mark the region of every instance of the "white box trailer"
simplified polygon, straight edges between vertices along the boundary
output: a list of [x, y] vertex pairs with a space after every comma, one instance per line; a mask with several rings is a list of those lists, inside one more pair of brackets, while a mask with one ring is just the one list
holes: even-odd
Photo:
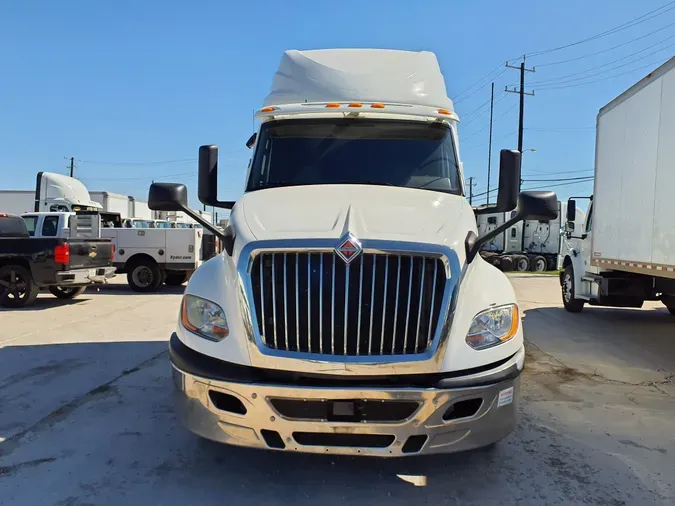
[[[675, 315], [675, 200], [673, 193], [675, 184], [675, 57], [600, 109], [597, 119], [596, 150], [594, 191], [585, 226], [576, 237], [572, 234], [576, 227], [567, 226], [571, 244], [563, 265], [567, 272], [561, 276], [564, 303], [569, 310], [580, 310], [585, 302], [596, 305], [640, 307], [645, 300], [661, 300]], [[573, 218], [575, 205], [571, 205], [568, 219]]]
[[122, 219], [132, 217], [128, 215], [129, 203], [129, 198], [125, 195], [107, 192], [105, 191], [92, 191], [90, 193], [91, 199], [101, 204], [102, 206], [102, 212], [111, 213], [118, 213]]
[[28, 190], [0, 190], [0, 213], [15, 214], [21, 215], [21, 214], [34, 211], [35, 207], [35, 192]]

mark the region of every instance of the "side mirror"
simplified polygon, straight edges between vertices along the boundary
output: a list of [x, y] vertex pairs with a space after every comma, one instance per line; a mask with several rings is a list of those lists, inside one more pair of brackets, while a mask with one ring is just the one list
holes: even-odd
[[231, 230], [225, 234], [219, 230], [206, 220], [199, 214], [195, 212], [188, 207], [187, 189], [184, 184], [172, 183], [152, 183], [150, 187], [148, 199], [148, 206], [151, 210], [162, 211], [182, 211], [206, 229], [210, 231], [224, 241], [226, 251], [231, 257], [234, 243], [234, 236]]
[[500, 159], [499, 185], [496, 205], [490, 206], [486, 206], [475, 209], [475, 214], [482, 214], [498, 212], [508, 212], [514, 209], [517, 205], [520, 182], [521, 164], [521, 152], [514, 150], [500, 150]]
[[246, 147], [249, 149], [251, 149], [255, 144], [257, 137], [257, 133], [253, 133], [253, 134], [248, 140], [246, 143]]
[[553, 220], [557, 218], [558, 214], [558, 210], [557, 197], [555, 193], [550, 191], [526, 191], [519, 194], [517, 200], [518, 203], [516, 213], [512, 218], [481, 237], [477, 237], [473, 231], [469, 232], [465, 240], [465, 248], [467, 264], [472, 262], [478, 253], [480, 247], [520, 221], [525, 220]]
[[187, 189], [184, 184], [168, 183], [153, 183], [150, 187], [148, 199], [148, 207], [153, 210], [160, 211], [183, 211], [187, 206]]
[[198, 198], [204, 205], [223, 208], [232, 209], [235, 203], [234, 201], [219, 201], [217, 197], [218, 191], [218, 147], [214, 145], [204, 145], [199, 148], [198, 167]]
[[518, 197], [518, 205], [516, 217], [522, 220], [555, 220], [558, 216], [558, 212], [557, 197], [555, 193], [551, 191], [526, 191], [520, 193]]
[[576, 219], [576, 201], [573, 199], [569, 199], [567, 204], [567, 208], [566, 217], [567, 222], [574, 222]]
[[507, 212], [513, 210], [518, 203], [521, 172], [521, 152], [514, 150], [500, 150], [500, 163], [499, 186], [497, 200], [497, 212]]

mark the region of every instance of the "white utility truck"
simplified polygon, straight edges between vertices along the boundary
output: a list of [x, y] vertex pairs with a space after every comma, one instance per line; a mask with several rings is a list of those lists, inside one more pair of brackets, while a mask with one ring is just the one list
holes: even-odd
[[[181, 304], [178, 325], [169, 345], [179, 414], [187, 427], [202, 437], [235, 445], [301, 452], [396, 456], [458, 451], [491, 445], [509, 434], [515, 425], [520, 372], [524, 362], [523, 332], [514, 290], [505, 275], [478, 256], [479, 247], [492, 236], [478, 238], [475, 215], [463, 193], [463, 171], [459, 156], [456, 116], [434, 53], [363, 49], [285, 51], [264, 106], [256, 113], [261, 127], [246, 144], [253, 149], [244, 195], [236, 202], [218, 200], [217, 147], [203, 145], [199, 151], [199, 199], [204, 205], [232, 209], [224, 233], [187, 208], [187, 189], [183, 184], [155, 183], [150, 188], [149, 207], [162, 211], [182, 210], [222, 239], [225, 251], [204, 263], [190, 279]], [[500, 157], [500, 182], [497, 204], [484, 212], [508, 212], [517, 207], [515, 217], [504, 224], [506, 228], [523, 219], [555, 219], [558, 210], [553, 192], [518, 192], [520, 152], [503, 150]]]
[[660, 300], [675, 315], [675, 198], [673, 194], [675, 185], [675, 57], [600, 109], [597, 119], [594, 189], [583, 230], [575, 225], [576, 199], [568, 201], [566, 248], [561, 276], [562, 296], [567, 311], [580, 312], [585, 304], [620, 307], [641, 307], [645, 300]]
[[[557, 269], [562, 243], [561, 234], [566, 214], [567, 202], [558, 202], [558, 217], [553, 220], [526, 220], [516, 224], [483, 245], [481, 255], [488, 262], [504, 271], [534, 271], [538, 272]], [[482, 214], [477, 217], [478, 237], [489, 233], [511, 218], [512, 213], [496, 213]], [[582, 210], [577, 210], [576, 224], [582, 226], [585, 215]]]
[[46, 172], [38, 172], [36, 180], [36, 189], [32, 191], [18, 190], [0, 190], [0, 212], [11, 214], [22, 214], [28, 212], [70, 212], [92, 210], [102, 211], [102, 205], [91, 199], [88, 191], [84, 184], [77, 179], [61, 174]]
[[116, 228], [102, 227], [98, 213], [46, 212], [48, 213], [27, 213], [22, 216], [26, 224], [30, 236], [36, 238], [54, 237], [79, 239], [84, 238], [97, 238], [110, 239], [113, 246], [112, 263], [118, 274], [126, 273], [129, 286], [135, 291], [144, 292], [156, 291], [163, 284], [174, 286], [182, 285], [202, 263], [202, 230], [190, 228], [183, 229], [163, 228]]

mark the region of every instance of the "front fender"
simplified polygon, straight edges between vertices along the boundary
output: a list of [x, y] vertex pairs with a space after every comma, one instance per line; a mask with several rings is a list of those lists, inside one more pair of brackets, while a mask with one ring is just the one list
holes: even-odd
[[465, 339], [473, 319], [477, 314], [491, 307], [517, 303], [514, 290], [506, 275], [477, 256], [473, 262], [465, 269], [461, 279], [454, 309], [450, 317], [451, 321], [448, 342], [441, 368], [441, 373], [478, 367], [499, 361], [517, 353], [523, 347], [523, 339], [522, 322], [519, 321], [519, 327], [515, 336], [507, 342], [487, 349], [478, 351], [473, 349], [466, 343]]

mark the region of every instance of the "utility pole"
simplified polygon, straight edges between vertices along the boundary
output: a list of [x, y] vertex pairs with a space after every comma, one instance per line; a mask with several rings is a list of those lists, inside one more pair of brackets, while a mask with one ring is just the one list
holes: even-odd
[[[523, 148], [524, 112], [524, 99], [525, 95], [534, 96], [534, 91], [530, 92], [525, 92], [525, 72], [535, 72], [535, 67], [528, 69], [525, 66], [525, 55], [523, 55], [523, 62], [518, 66], [509, 65], [508, 60], [506, 63], [506, 68], [516, 69], [520, 69], [520, 85], [519, 89], [515, 88], [512, 90], [505, 86], [505, 92], [512, 93], [518, 93], [520, 100], [518, 140], [518, 151], [522, 152]], [[520, 186], [522, 189], [522, 176], [520, 182]]]
[[490, 202], [490, 184], [491, 162], [492, 141], [493, 125], [494, 94], [494, 82], [492, 82], [491, 87], [490, 112], [489, 136], [488, 151], [488, 160], [487, 183], [487, 206]]
[[75, 157], [70, 157], [69, 173], [70, 177], [74, 177], [74, 171], [75, 161]]
[[473, 181], [476, 178], [472, 177], [469, 177], [469, 185], [468, 183], [469, 189], [469, 201], [470, 205], [472, 205], [473, 193], [473, 188], [475, 185]]

